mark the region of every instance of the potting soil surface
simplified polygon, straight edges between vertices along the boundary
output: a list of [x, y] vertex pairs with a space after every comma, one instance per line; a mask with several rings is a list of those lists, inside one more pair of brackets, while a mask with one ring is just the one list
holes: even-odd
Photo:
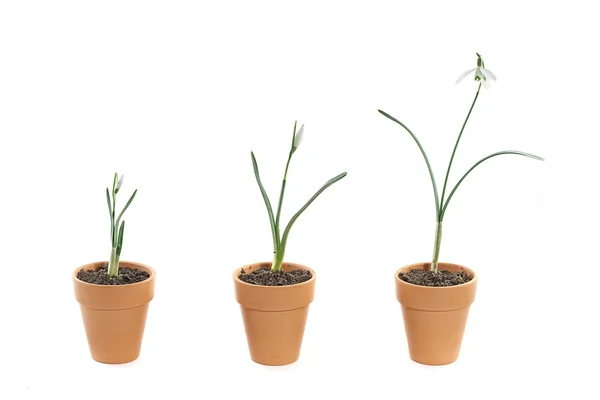
[[263, 268], [247, 273], [242, 269], [239, 279], [246, 283], [264, 286], [284, 286], [298, 284], [309, 280], [312, 278], [312, 274], [307, 270], [298, 269], [290, 271], [285, 271], [281, 270], [273, 273], [269, 268]]
[[447, 270], [440, 270], [436, 273], [429, 270], [417, 269], [413, 269], [407, 272], [399, 272], [399, 278], [408, 283], [423, 286], [444, 287], [460, 285], [468, 282], [472, 280], [474, 276], [468, 275], [465, 271], [451, 272]]
[[102, 265], [96, 270], [86, 270], [82, 269], [78, 272], [77, 277], [80, 280], [91, 284], [106, 285], [123, 285], [135, 283], [143, 281], [150, 277], [149, 273], [145, 271], [133, 268], [123, 267], [119, 267], [118, 271], [118, 275], [114, 277], [107, 275], [108, 265]]

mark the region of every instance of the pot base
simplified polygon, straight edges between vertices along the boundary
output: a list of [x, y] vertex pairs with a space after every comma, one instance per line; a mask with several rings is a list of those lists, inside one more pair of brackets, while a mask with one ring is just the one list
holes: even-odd
[[288, 311], [276, 312], [263, 312], [241, 307], [251, 360], [259, 364], [270, 366], [280, 366], [295, 363], [299, 358], [308, 313], [308, 307]]
[[80, 306], [91, 356], [95, 361], [106, 364], [122, 364], [131, 362], [139, 358], [143, 335], [149, 306], [148, 302], [144, 306], [123, 310], [101, 310]]

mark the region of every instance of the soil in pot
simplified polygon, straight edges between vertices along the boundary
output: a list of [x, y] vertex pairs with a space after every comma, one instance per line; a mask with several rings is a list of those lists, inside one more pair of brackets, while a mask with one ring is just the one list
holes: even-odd
[[271, 272], [270, 268], [262, 267], [247, 274], [243, 268], [238, 278], [238, 279], [246, 283], [263, 286], [285, 286], [297, 284], [305, 282], [311, 279], [312, 275], [310, 271], [302, 269], [298, 269], [287, 271], [282, 270], [275, 272]]
[[408, 283], [421, 286], [440, 287], [457, 286], [468, 282], [472, 280], [473, 276], [464, 271], [457, 271], [453, 272], [446, 270], [440, 270], [436, 273], [429, 270], [419, 269], [412, 269], [407, 272], [401, 272], [397, 275], [400, 279]]
[[126, 267], [119, 267], [118, 274], [116, 277], [110, 276], [107, 273], [108, 269], [108, 265], [103, 265], [95, 270], [84, 270], [83, 268], [78, 272], [77, 277], [80, 280], [87, 283], [101, 285], [126, 285], [144, 281], [150, 277], [150, 274], [146, 271], [138, 269]]

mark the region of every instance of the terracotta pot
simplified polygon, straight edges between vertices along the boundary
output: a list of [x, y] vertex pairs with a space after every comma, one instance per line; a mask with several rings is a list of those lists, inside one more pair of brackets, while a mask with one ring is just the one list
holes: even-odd
[[[242, 268], [236, 270], [233, 275], [236, 299], [240, 305], [251, 359], [259, 364], [276, 366], [290, 364], [298, 360], [300, 353], [309, 306], [314, 298], [316, 275], [312, 269], [298, 264], [284, 263], [282, 267], [284, 271], [299, 269], [309, 270], [312, 275], [311, 279], [303, 283], [286, 286], [262, 286], [245, 283], [238, 279]], [[242, 267], [246, 273], [265, 267], [271, 268], [272, 262], [263, 262]]]
[[472, 280], [465, 284], [448, 287], [428, 287], [411, 284], [402, 280], [397, 276], [401, 272], [406, 272], [412, 269], [429, 269], [432, 263], [419, 263], [406, 266], [396, 271], [395, 279], [396, 283], [396, 296], [401, 305], [408, 345], [411, 359], [419, 363], [429, 365], [443, 365], [453, 363], [458, 358], [470, 307], [475, 298], [477, 282], [477, 277], [473, 271], [463, 266], [447, 263], [439, 263], [439, 270], [444, 269], [452, 272], [464, 271], [473, 276]]
[[139, 357], [149, 304], [154, 295], [155, 273], [153, 269], [143, 264], [121, 261], [119, 266], [146, 270], [151, 276], [144, 281], [127, 285], [99, 285], [86, 283], [77, 278], [77, 274], [81, 269], [88, 270], [94, 270], [109, 262], [97, 262], [85, 265], [76, 269], [73, 274], [73, 278], [75, 297], [80, 304], [81, 312], [91, 355], [93, 359], [101, 363], [118, 364], [134, 361]]

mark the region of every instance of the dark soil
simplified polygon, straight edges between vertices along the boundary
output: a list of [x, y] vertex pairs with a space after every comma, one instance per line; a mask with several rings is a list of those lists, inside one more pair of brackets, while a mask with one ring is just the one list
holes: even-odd
[[447, 270], [440, 270], [436, 273], [429, 270], [413, 269], [406, 273], [399, 273], [399, 278], [406, 282], [417, 285], [423, 286], [444, 287], [460, 285], [468, 282], [472, 280], [473, 276], [469, 275], [463, 271], [455, 272], [453, 273]]
[[281, 270], [277, 272], [273, 272], [268, 268], [263, 267], [263, 268], [247, 273], [242, 269], [239, 279], [246, 283], [264, 286], [284, 286], [297, 284], [308, 281], [313, 277], [310, 271], [299, 269], [288, 271]]
[[107, 275], [108, 265], [102, 265], [96, 270], [87, 270], [82, 269], [78, 272], [77, 277], [80, 280], [91, 284], [106, 285], [124, 285], [131, 284], [143, 281], [149, 278], [150, 274], [146, 271], [125, 267], [119, 267], [118, 276], [114, 277]]

